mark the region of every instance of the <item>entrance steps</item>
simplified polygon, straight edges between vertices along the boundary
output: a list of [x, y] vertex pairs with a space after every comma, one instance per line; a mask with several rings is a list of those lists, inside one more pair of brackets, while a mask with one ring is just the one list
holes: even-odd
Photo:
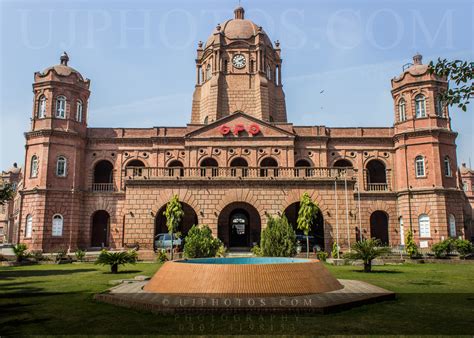
[[251, 252], [249, 248], [242, 247], [244, 248], [232, 248], [226, 253], [226, 257], [254, 257], [255, 255]]

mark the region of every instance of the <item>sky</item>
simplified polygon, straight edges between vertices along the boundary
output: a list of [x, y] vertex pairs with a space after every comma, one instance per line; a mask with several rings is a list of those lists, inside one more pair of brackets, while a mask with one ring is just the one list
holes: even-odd
[[[59, 62], [60, 54], [66, 50], [70, 57], [69, 64], [91, 80], [88, 127], [130, 127], [183, 126], [190, 122], [192, 95], [195, 83], [195, 60], [198, 41], [206, 41], [217, 24], [233, 17], [233, 11], [239, 0], [151, 0], [95, 1], [73, 0], [66, 1], [0, 0], [0, 169], [5, 170], [15, 162], [22, 166], [24, 161], [24, 132], [29, 131], [33, 98], [31, 85], [34, 73]], [[394, 117], [390, 80], [402, 72], [402, 68], [417, 52], [422, 53], [424, 64], [439, 57], [474, 61], [474, 0], [369, 1], [365, 0], [340, 1], [336, 0], [240, 0], [246, 11], [245, 16], [263, 27], [272, 41], [280, 40], [283, 60], [282, 75], [289, 121], [297, 125], [324, 125], [328, 127], [373, 127], [393, 125]], [[474, 101], [466, 113], [451, 107], [452, 127], [458, 134], [458, 164], [474, 160]]]

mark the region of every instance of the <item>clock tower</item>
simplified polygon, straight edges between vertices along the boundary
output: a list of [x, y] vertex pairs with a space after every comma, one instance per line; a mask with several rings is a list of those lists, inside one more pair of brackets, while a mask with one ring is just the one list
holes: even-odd
[[200, 42], [197, 49], [196, 68], [196, 84], [193, 99], [191, 124], [207, 124], [236, 112], [242, 112], [268, 122], [287, 122], [285, 99], [282, 87], [280, 49], [279, 42], [275, 42], [274, 46], [262, 27], [244, 18], [245, 10], [241, 7], [234, 9], [234, 18], [218, 25], [205, 44]]

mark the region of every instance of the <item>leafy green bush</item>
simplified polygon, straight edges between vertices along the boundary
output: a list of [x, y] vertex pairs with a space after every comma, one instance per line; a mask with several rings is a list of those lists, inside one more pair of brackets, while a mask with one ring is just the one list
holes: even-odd
[[76, 259], [80, 262], [83, 262], [86, 255], [86, 251], [81, 249], [77, 249], [75, 253], [75, 255]]
[[451, 239], [447, 239], [432, 245], [431, 249], [434, 254], [436, 258], [443, 258], [447, 256], [454, 248], [454, 241]]
[[63, 248], [61, 248], [57, 250], [55, 256], [55, 262], [58, 263], [59, 263], [63, 260], [67, 258], [67, 249]]
[[391, 252], [390, 248], [382, 246], [381, 240], [376, 239], [372, 238], [370, 239], [362, 240], [357, 242], [351, 247], [352, 251], [344, 255], [344, 258], [351, 259], [358, 259], [363, 260], [364, 264], [364, 272], [371, 272], [372, 260], [378, 257], [382, 256]]
[[101, 252], [94, 264], [110, 265], [112, 273], [117, 273], [119, 265], [131, 264], [135, 264], [138, 258], [138, 254], [135, 250], [115, 252], [111, 252], [105, 249], [101, 251]]
[[263, 256], [274, 257], [293, 257], [296, 253], [296, 235], [292, 227], [285, 216], [279, 217], [275, 217], [269, 216], [268, 219], [266, 228], [262, 232], [260, 246]]
[[212, 235], [212, 230], [206, 225], [199, 226], [193, 225], [187, 235], [184, 247], [184, 256], [188, 258], [215, 257], [222, 250], [221, 248], [223, 245], [221, 241], [217, 238]]
[[29, 253], [29, 256], [33, 258], [34, 260], [38, 262], [43, 261], [50, 260], [47, 257], [43, 255], [42, 251], [33, 251]]
[[13, 251], [16, 257], [17, 262], [21, 262], [28, 257], [27, 249], [27, 245], [25, 244], [23, 244], [19, 243], [21, 244], [17, 244], [13, 247]]
[[164, 263], [169, 260], [165, 250], [159, 250], [158, 252], [157, 261], [160, 263]]
[[464, 258], [469, 254], [473, 252], [473, 246], [471, 242], [467, 240], [458, 239], [454, 241], [454, 246], [457, 252], [459, 253], [460, 257], [460, 258]]
[[338, 258], [339, 248], [336, 242], [334, 242], [332, 246], [332, 249], [331, 254], [332, 258], [336, 259]]
[[256, 256], [263, 256], [263, 254], [262, 250], [259, 245], [256, 245], [252, 247], [251, 252]]
[[406, 243], [406, 251], [410, 258], [416, 258], [420, 256], [417, 245], [416, 244], [414, 240], [413, 233], [414, 232], [410, 229], [407, 234]]
[[320, 251], [319, 253], [318, 251], [316, 255], [317, 257], [320, 261], [324, 262], [326, 261], [328, 257], [328, 253], [324, 251]]

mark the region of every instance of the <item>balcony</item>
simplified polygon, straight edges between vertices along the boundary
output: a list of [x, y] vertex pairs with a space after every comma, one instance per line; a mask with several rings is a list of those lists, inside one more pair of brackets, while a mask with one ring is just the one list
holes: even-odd
[[356, 170], [349, 168], [328, 168], [306, 167], [297, 168], [293, 167], [176, 167], [172, 168], [166, 167], [145, 167], [137, 168], [129, 167], [123, 170], [124, 179], [129, 181], [148, 180], [252, 180], [306, 180], [319, 181], [341, 179], [355, 180], [356, 176]]
[[91, 190], [92, 192], [107, 193], [116, 191], [114, 183], [93, 183], [91, 186]]

